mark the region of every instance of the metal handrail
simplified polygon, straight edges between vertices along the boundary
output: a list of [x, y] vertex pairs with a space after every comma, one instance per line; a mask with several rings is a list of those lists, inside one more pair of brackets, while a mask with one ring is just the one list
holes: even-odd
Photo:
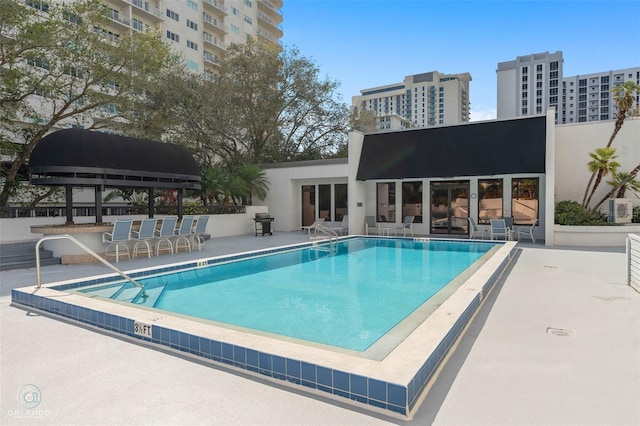
[[36, 288], [41, 288], [40, 259], [39, 247], [42, 242], [47, 240], [66, 239], [75, 243], [76, 245], [114, 271], [131, 283], [142, 290], [142, 297], [144, 298], [148, 297], [145, 288], [122, 271], [100, 256], [92, 250], [73, 237], [67, 234], [62, 235], [46, 236], [42, 238], [37, 242], [35, 247], [36, 255], [36, 273], [37, 283]]

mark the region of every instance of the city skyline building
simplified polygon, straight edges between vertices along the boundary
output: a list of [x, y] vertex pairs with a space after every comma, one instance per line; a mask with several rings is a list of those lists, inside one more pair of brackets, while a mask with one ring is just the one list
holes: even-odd
[[283, 35], [282, 27], [283, 17], [281, 12], [282, 0], [189, 0], [183, 1], [151, 0], [101, 0], [109, 9], [110, 27], [103, 30], [113, 37], [118, 37], [123, 31], [146, 32], [154, 30], [159, 31], [165, 41], [172, 47], [173, 51], [182, 55], [189, 70], [211, 78], [216, 71], [220, 56], [232, 43], [244, 43], [250, 35], [259, 41], [280, 46], [280, 40]]
[[[515, 60], [497, 63], [497, 120], [523, 116], [543, 114], [550, 108], [555, 108], [555, 124], [567, 124], [616, 119], [617, 108], [612, 89], [618, 85], [630, 80], [640, 85], [640, 67], [605, 71], [588, 74], [565, 77], [563, 73], [564, 60], [562, 50], [554, 53], [545, 52], [517, 57]], [[635, 105], [640, 104], [640, 94], [636, 93]]]
[[[470, 122], [469, 82], [473, 79], [469, 73], [451, 74], [443, 74], [436, 71], [406, 76], [403, 82], [385, 85], [361, 90], [360, 95], [352, 97], [352, 111], [357, 114], [369, 111], [374, 112], [377, 130], [398, 130], [396, 126], [409, 127], [406, 120], [410, 122], [413, 127], [427, 127], [439, 125], [449, 125]], [[398, 121], [397, 117], [405, 118]]]

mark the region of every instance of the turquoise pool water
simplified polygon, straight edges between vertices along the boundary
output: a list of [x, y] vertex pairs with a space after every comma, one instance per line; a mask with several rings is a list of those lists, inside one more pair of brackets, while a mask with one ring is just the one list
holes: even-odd
[[142, 298], [139, 289], [128, 283], [113, 283], [80, 290], [91, 295], [111, 298], [181, 314], [355, 351], [364, 351], [494, 247], [495, 243], [451, 241], [418, 241], [403, 239], [384, 239], [357, 238], [338, 242], [332, 250], [327, 244], [236, 261], [217, 265], [137, 279], [146, 289], [148, 297]]

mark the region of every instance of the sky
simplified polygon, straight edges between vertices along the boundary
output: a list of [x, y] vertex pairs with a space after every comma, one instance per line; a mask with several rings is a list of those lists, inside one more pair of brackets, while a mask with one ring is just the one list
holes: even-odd
[[428, 0], [283, 0], [283, 44], [286, 49], [298, 49], [302, 56], [313, 61], [320, 71], [320, 79], [328, 78], [340, 83], [339, 91], [342, 101], [350, 105], [352, 97], [360, 94], [360, 90], [383, 85], [404, 82], [404, 76], [434, 71], [446, 74], [470, 73], [472, 77], [470, 84], [471, 121], [496, 119], [497, 79], [496, 74], [497, 64], [534, 53], [563, 51], [563, 71], [564, 77], [640, 66], [640, 0], [502, 0], [498, 1]]

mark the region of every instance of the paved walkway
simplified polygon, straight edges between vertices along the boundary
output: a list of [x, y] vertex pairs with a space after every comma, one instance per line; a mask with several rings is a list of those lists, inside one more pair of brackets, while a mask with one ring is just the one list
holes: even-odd
[[[640, 425], [640, 295], [625, 284], [625, 254], [616, 252], [549, 249], [525, 244], [509, 273], [488, 298], [414, 418], [413, 424], [462, 425]], [[406, 422], [371, 414], [340, 403], [321, 400], [269, 383], [247, 379], [240, 374], [214, 368], [10, 306], [10, 289], [35, 283], [35, 269], [0, 272], [0, 424], [70, 424], [291, 425], [352, 425], [401, 424]], [[214, 239], [208, 243], [207, 256], [306, 240], [304, 234], [278, 232], [272, 237], [241, 237]], [[100, 265], [74, 266], [55, 265], [43, 268], [43, 283], [109, 271]], [[119, 263], [123, 268], [131, 269], [169, 260], [185, 260], [198, 254], [181, 254], [171, 258], [163, 257]], [[33, 413], [17, 401], [19, 392], [28, 398], [35, 390], [27, 385], [36, 385], [43, 399]]]

